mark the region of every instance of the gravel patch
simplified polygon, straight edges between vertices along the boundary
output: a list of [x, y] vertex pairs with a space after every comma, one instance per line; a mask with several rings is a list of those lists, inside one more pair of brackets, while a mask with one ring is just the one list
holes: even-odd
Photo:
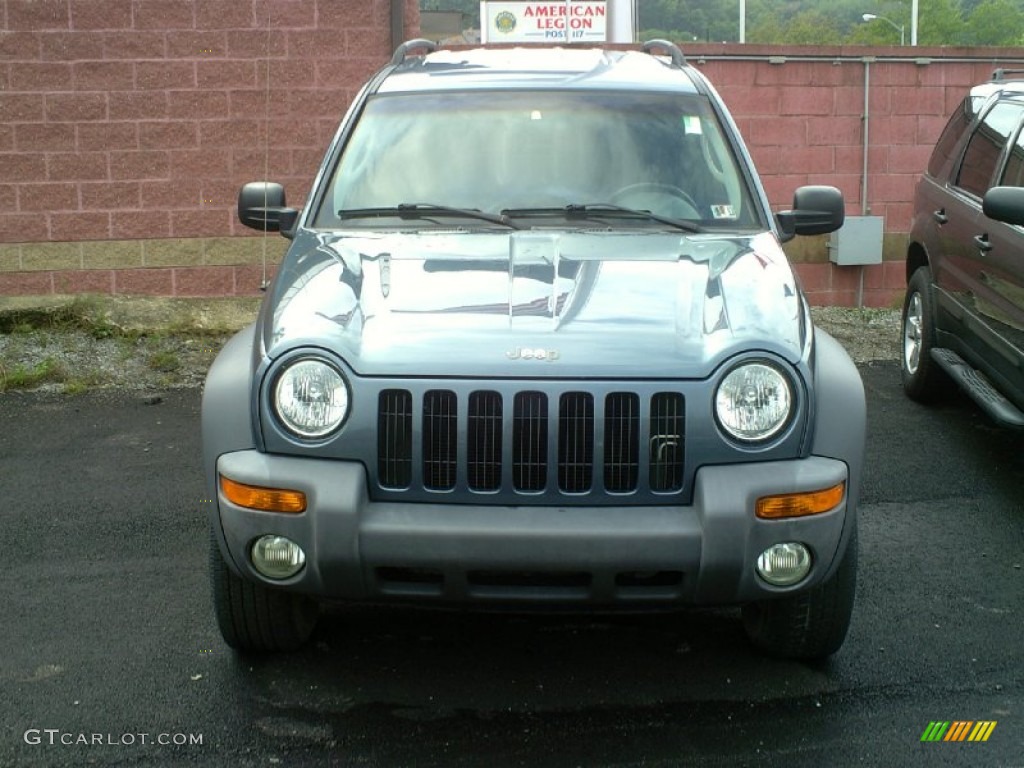
[[209, 300], [111, 297], [51, 297], [34, 299], [0, 298], [0, 393], [8, 389], [39, 389], [70, 393], [102, 387], [149, 391], [201, 386], [209, 366], [228, 338], [255, 318], [259, 300], [254, 298]]
[[[201, 386], [210, 365], [228, 336], [206, 336], [190, 337], [185, 335], [96, 339], [88, 332], [77, 330], [56, 331], [38, 330], [27, 333], [0, 335], [0, 393], [8, 388], [28, 388], [75, 392], [102, 386], [146, 390]], [[42, 377], [36, 386], [20, 387], [18, 381], [35, 376]]]
[[[99, 305], [87, 305], [84, 321], [58, 327], [46, 327], [45, 315], [32, 315], [29, 323], [24, 308], [0, 307], [0, 321], [6, 316], [7, 322], [0, 325], [0, 393], [9, 389], [38, 389], [71, 393], [103, 387], [110, 387], [151, 392], [201, 386], [213, 358], [231, 334], [253, 320], [257, 304], [252, 299], [239, 302], [184, 302], [180, 300], [105, 300]], [[899, 310], [816, 307], [811, 309], [815, 324], [836, 338], [858, 363], [899, 359], [900, 317]]]
[[857, 309], [834, 307], [812, 307], [812, 315], [815, 325], [826, 331], [841, 343], [856, 363], [864, 363], [881, 360], [899, 361], [901, 352], [901, 309]]

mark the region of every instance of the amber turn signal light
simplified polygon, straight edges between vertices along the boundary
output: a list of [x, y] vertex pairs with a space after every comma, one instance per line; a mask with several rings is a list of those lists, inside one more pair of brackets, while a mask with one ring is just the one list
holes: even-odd
[[812, 492], [785, 494], [762, 497], [757, 500], [755, 510], [756, 516], [765, 519], [778, 519], [813, 515], [823, 513], [831, 510], [838, 506], [844, 497], [845, 489], [845, 481], [830, 488]]
[[306, 510], [306, 497], [304, 493], [298, 491], [254, 486], [239, 483], [221, 475], [220, 480], [221, 490], [226, 498], [236, 505], [250, 509], [273, 512], [294, 513], [300, 513]]

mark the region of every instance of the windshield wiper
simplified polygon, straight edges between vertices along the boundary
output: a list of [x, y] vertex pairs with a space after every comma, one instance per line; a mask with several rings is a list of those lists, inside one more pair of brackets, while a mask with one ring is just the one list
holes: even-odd
[[397, 217], [404, 220], [427, 219], [438, 217], [455, 217], [466, 218], [489, 222], [513, 229], [521, 229], [503, 214], [491, 214], [479, 210], [421, 203], [414, 204], [402, 204], [392, 207], [377, 207], [339, 210], [337, 214], [340, 219], [387, 217]]
[[703, 231], [700, 226], [688, 221], [659, 215], [646, 210], [634, 209], [607, 203], [597, 204], [572, 204], [561, 207], [514, 208], [501, 210], [501, 215], [510, 218], [552, 216], [563, 216], [567, 219], [608, 219], [613, 218], [643, 220], [657, 222], [683, 231], [695, 233]]

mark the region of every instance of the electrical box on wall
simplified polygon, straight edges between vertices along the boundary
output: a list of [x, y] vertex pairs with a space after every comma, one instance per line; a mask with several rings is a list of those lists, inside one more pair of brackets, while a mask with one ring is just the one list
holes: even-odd
[[831, 234], [828, 244], [829, 258], [831, 262], [842, 266], [876, 264], [882, 263], [883, 217], [877, 216], [847, 216], [842, 227]]

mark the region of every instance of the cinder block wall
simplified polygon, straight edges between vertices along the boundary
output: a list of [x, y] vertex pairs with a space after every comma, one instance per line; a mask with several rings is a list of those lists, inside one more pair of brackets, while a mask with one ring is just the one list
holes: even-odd
[[[0, 0], [0, 295], [90, 292], [192, 296], [257, 294], [266, 260], [271, 274], [287, 243], [275, 234], [265, 238], [240, 226], [235, 215], [236, 190], [246, 181], [269, 177], [285, 184], [292, 204], [301, 204], [338, 121], [366, 77], [390, 57], [392, 50], [390, 0]], [[861, 214], [864, 122], [869, 128], [866, 212], [885, 217], [884, 263], [866, 267], [836, 267], [829, 262], [825, 238], [799, 238], [786, 246], [813, 304], [886, 306], [897, 301], [904, 287], [902, 263], [914, 184], [948, 115], [972, 84], [988, 79], [994, 66], [1021, 65], [1020, 49], [780, 47], [701, 44], [684, 48], [720, 91], [744, 134], [776, 210], [789, 206], [794, 188], [805, 183], [833, 184], [844, 190], [850, 215]], [[415, 37], [418, 27], [418, 2], [404, 0], [405, 38]]]
[[[686, 48], [689, 56], [713, 82], [728, 105], [743, 134], [776, 210], [790, 206], [794, 189], [803, 184], [831, 184], [843, 190], [848, 214], [881, 216], [884, 222], [883, 263], [866, 266], [836, 266], [830, 262], [826, 238], [797, 238], [785, 246], [812, 304], [890, 306], [899, 303], [905, 288], [904, 260], [915, 186], [944, 125], [972, 85], [988, 80], [997, 66], [1024, 66], [1021, 49], [965, 49], [902, 47], [813, 47], [783, 48], [775, 46], [700, 45]], [[863, 194], [865, 128], [867, 132], [867, 195]]]
[[[279, 259], [285, 241], [275, 235], [263, 241], [236, 221], [237, 188], [246, 181], [271, 177], [285, 184], [292, 202], [301, 204], [340, 117], [366, 78], [393, 54], [391, 0], [0, 0], [0, 295], [90, 292], [175, 295], [225, 295], [258, 293], [265, 250], [271, 263]], [[419, 23], [418, 2], [404, 0], [405, 38], [417, 35]]]

